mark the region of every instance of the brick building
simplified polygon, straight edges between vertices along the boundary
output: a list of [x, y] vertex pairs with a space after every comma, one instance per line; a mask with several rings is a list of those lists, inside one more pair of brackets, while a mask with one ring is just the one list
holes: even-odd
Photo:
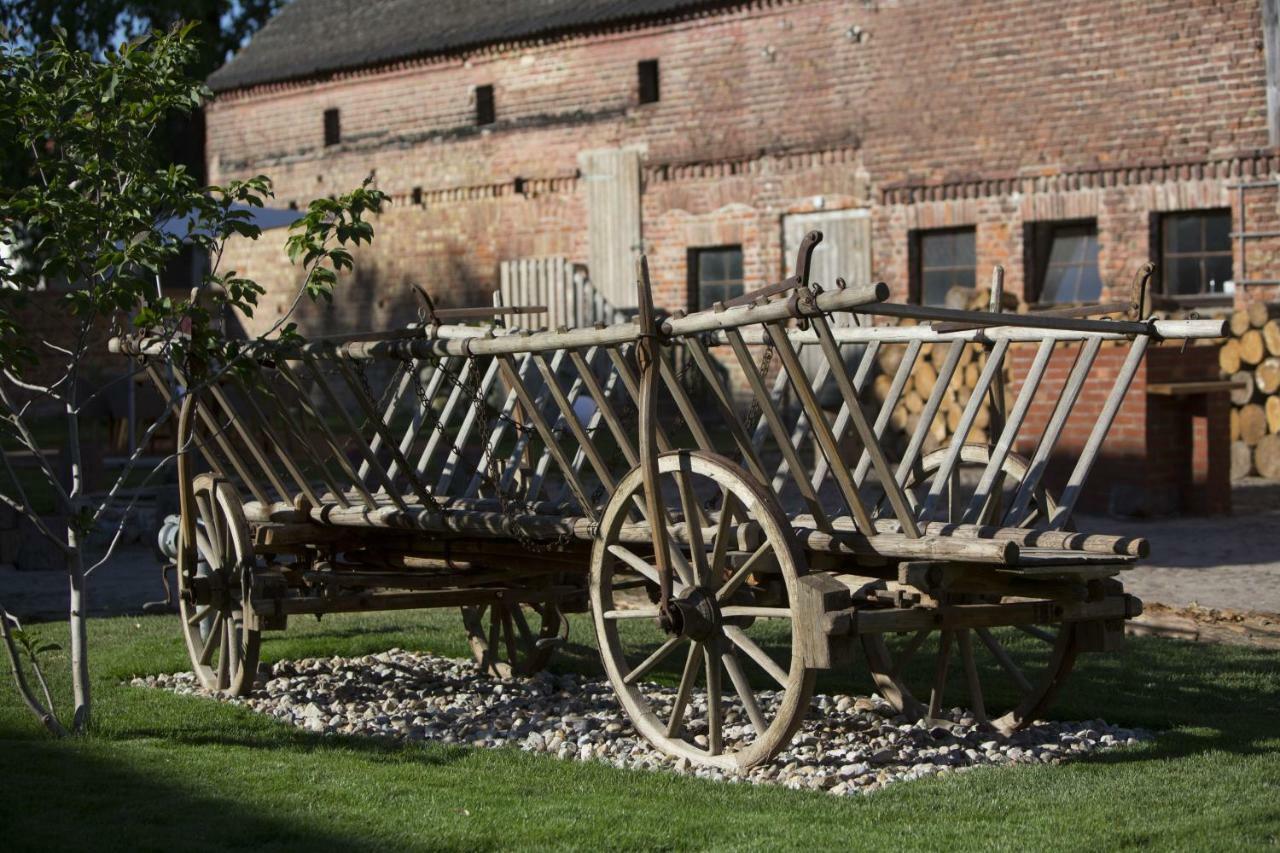
[[[632, 258], [647, 251], [660, 303], [688, 309], [783, 276], [801, 233], [816, 226], [828, 234], [819, 281], [884, 279], [899, 299], [939, 302], [949, 288], [983, 282], [995, 263], [1007, 268], [1006, 288], [1033, 303], [1122, 298], [1148, 258], [1158, 263], [1157, 295], [1198, 310], [1276, 296], [1280, 238], [1240, 239], [1237, 232], [1280, 232], [1280, 63], [1275, 0], [859, 0], [633, 0], [559, 0], [472, 2], [294, 0], [209, 81], [217, 96], [206, 117], [210, 180], [269, 173], [282, 206], [350, 188], [371, 172], [394, 201], [378, 222], [375, 245], [358, 256], [356, 277], [333, 310], [306, 309], [307, 330], [365, 329], [408, 320], [415, 306], [407, 284], [421, 283], [446, 305], [486, 303], [505, 262], [548, 257], [586, 265], [596, 291], [618, 306], [632, 304]], [[258, 322], [271, 322], [297, 282], [273, 239], [233, 247], [226, 263], [272, 287]]]
[[[1251, 240], [1240, 257], [1238, 183], [1271, 180], [1279, 170], [1276, 100], [1267, 101], [1276, 34], [1264, 21], [1272, 0], [1004, 2], [781, 0], [727, 3], [668, 0], [432, 3], [428, 14], [412, 0], [294, 0], [209, 82], [218, 95], [208, 112], [208, 153], [213, 181], [266, 172], [287, 204], [351, 187], [371, 172], [395, 201], [379, 223], [376, 247], [362, 258], [352, 304], [323, 325], [341, 328], [380, 326], [411, 304], [405, 284], [419, 281], [450, 304], [475, 303], [495, 289], [500, 261], [554, 255], [587, 265], [602, 292], [626, 305], [633, 251], [649, 252], [661, 301], [670, 307], [697, 305], [700, 295], [778, 278], [795, 235], [814, 225], [831, 234], [828, 265], [850, 279], [882, 278], [903, 298], [932, 300], [949, 285], [985, 278], [994, 263], [1007, 267], [1009, 288], [1033, 301], [1087, 299], [1123, 291], [1148, 257], [1162, 265], [1161, 292], [1198, 302], [1230, 302], [1272, 287], [1235, 283], [1246, 260], [1249, 279], [1273, 279], [1277, 241]], [[278, 285], [290, 278], [273, 239], [233, 257], [236, 267]], [[1277, 189], [1268, 185], [1246, 193], [1247, 228], [1264, 231], [1277, 220]]]

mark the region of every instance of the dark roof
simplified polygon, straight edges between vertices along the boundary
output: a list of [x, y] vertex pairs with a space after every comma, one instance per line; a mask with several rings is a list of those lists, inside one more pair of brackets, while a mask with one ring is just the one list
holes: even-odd
[[217, 92], [267, 83], [314, 76], [408, 58], [447, 53], [488, 44], [564, 33], [632, 22], [730, 4], [722, 0], [484, 0], [293, 0], [271, 19], [227, 64], [212, 74], [207, 83]]

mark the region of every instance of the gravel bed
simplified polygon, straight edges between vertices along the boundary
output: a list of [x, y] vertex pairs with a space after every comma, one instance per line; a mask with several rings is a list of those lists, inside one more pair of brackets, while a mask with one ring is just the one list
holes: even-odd
[[[473, 663], [395, 649], [373, 656], [283, 661], [263, 670], [258, 688], [248, 698], [217, 697], [317, 733], [373, 736], [490, 748], [513, 747], [572, 760], [605, 762], [621, 768], [665, 770], [703, 778], [817, 790], [842, 795], [874, 791], [891, 783], [992, 765], [1056, 764], [1089, 754], [1151, 739], [1147, 732], [1116, 727], [1099, 720], [1080, 722], [1040, 722], [1006, 739], [974, 724], [973, 717], [961, 708], [949, 709], [950, 725], [926, 725], [906, 719], [880, 699], [837, 695], [815, 695], [809, 715], [789, 747], [772, 761], [743, 773], [694, 766], [656, 751], [634, 731], [607, 681], [545, 672], [526, 679], [500, 680], [481, 674]], [[208, 696], [190, 672], [133, 679], [133, 685]], [[726, 713], [726, 742], [745, 732], [745, 715], [732, 706]], [[706, 700], [694, 694], [694, 709]]]

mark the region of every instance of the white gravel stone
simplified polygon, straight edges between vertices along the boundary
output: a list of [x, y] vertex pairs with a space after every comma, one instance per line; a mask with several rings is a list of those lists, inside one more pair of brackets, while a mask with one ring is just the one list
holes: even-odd
[[[186, 694], [209, 695], [325, 735], [353, 735], [470, 745], [482, 748], [512, 747], [570, 760], [599, 761], [621, 768], [661, 770], [708, 779], [774, 785], [848, 795], [872, 792], [895, 782], [969, 770], [975, 767], [1021, 763], [1058, 763], [1098, 751], [1120, 748], [1152, 739], [1147, 732], [1116, 727], [1099, 720], [1037, 723], [1009, 738], [994, 736], [990, 728], [977, 726], [968, 710], [951, 708], [945, 725], [922, 725], [900, 716], [881, 698], [818, 694], [795, 740], [771, 762], [741, 773], [705, 768], [659, 753], [634, 731], [607, 681], [544, 672], [525, 679], [500, 680], [480, 673], [473, 663], [395, 649], [375, 656], [279, 661], [261, 676], [263, 684], [246, 699], [204, 692], [191, 672], [134, 679], [131, 684]], [[725, 742], [751, 735], [739, 709], [729, 706], [726, 715]], [[695, 694], [690, 703], [695, 712], [705, 712], [705, 694]], [[761, 702], [777, 701], [777, 694], [761, 691]]]

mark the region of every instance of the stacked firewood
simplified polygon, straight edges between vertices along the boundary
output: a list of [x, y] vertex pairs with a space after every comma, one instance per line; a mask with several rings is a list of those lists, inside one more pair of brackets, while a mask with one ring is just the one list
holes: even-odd
[[[947, 354], [947, 344], [924, 343], [890, 419], [890, 429], [886, 430], [889, 442], [897, 441], [902, 447], [917, 428], [922, 412], [934, 389]], [[959, 426], [963, 410], [972, 393], [987, 362], [987, 351], [981, 344], [970, 344], [962, 353], [956, 370], [940, 402], [938, 411], [924, 440], [923, 449], [925, 453], [947, 445]], [[877, 403], [882, 403], [888, 395], [906, 350], [904, 346], [883, 346], [878, 353], [879, 372], [872, 381], [872, 393]], [[984, 395], [967, 440], [983, 444], [988, 441], [992, 415], [990, 395]], [[962, 292], [968, 297], [961, 304], [952, 303], [959, 292], [953, 289], [948, 307], [970, 310], [988, 310], [990, 306], [990, 290], [986, 286]], [[1003, 310], [1012, 312], [1023, 310], [1016, 296], [1005, 294]], [[1010, 379], [1010, 365], [1006, 358], [1000, 380], [1007, 389]], [[915, 320], [903, 319], [901, 325], [915, 325]]]
[[1219, 365], [1224, 376], [1236, 381], [1231, 393], [1231, 475], [1235, 480], [1255, 473], [1269, 479], [1280, 479], [1280, 318], [1280, 306], [1257, 302], [1231, 314], [1229, 320], [1230, 335], [1219, 350]]

